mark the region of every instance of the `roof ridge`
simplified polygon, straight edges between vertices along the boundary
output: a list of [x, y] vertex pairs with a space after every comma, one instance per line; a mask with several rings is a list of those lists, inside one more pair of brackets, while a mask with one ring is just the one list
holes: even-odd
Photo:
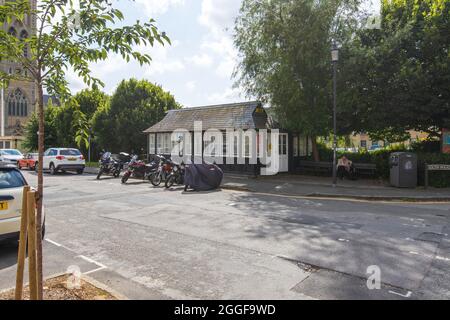
[[248, 101], [250, 102], [232, 103], [227, 104], [211, 105], [200, 106], [190, 107], [186, 107], [179, 109], [173, 109], [169, 110], [169, 112], [173, 112], [186, 111], [200, 109], [218, 108], [235, 107], [245, 106], [256, 105], [261, 105], [262, 103], [258, 101]]

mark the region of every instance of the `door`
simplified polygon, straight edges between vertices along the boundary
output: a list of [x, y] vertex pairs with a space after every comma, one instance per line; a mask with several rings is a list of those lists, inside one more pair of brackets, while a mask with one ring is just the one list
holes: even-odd
[[50, 169], [49, 168], [49, 164], [56, 159], [57, 152], [58, 151], [53, 149], [49, 149], [44, 153], [43, 162], [43, 166], [44, 170]]
[[279, 172], [288, 172], [289, 170], [289, 154], [288, 150], [289, 146], [288, 141], [288, 134], [284, 133], [280, 133], [279, 136], [279, 152], [280, 162]]

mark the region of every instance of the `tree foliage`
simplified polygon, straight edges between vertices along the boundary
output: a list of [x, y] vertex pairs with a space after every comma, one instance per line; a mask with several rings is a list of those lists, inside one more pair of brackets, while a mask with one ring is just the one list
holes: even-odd
[[244, 0], [235, 26], [235, 43], [240, 53], [241, 62], [236, 73], [239, 79], [237, 84], [242, 86], [249, 95], [270, 103], [278, 120], [284, 128], [310, 136], [326, 135], [330, 130], [332, 112], [330, 93], [331, 69], [330, 52], [332, 40], [338, 41], [342, 46], [350, 40], [351, 31], [358, 26], [357, 12], [359, 1], [341, 0], [270, 0]]
[[[73, 0], [41, 0], [36, 2], [27, 0], [8, 0], [0, 5], [0, 25], [8, 25], [16, 21], [23, 22], [26, 17], [36, 21], [35, 33], [24, 39], [8, 32], [8, 30], [0, 29], [0, 60], [7, 60], [22, 67], [27, 72], [11, 73], [0, 70], [0, 84], [3, 85], [11, 80], [29, 80], [36, 83], [37, 91], [37, 105], [39, 128], [38, 149], [39, 153], [37, 214], [36, 223], [39, 234], [41, 228], [43, 192], [43, 162], [45, 131], [43, 100], [44, 87], [51, 95], [60, 96], [64, 101], [70, 94], [66, 77], [66, 72], [71, 68], [87, 85], [95, 88], [103, 84], [101, 80], [92, 75], [89, 63], [106, 60], [110, 53], [120, 54], [126, 61], [135, 60], [141, 64], [148, 64], [152, 61], [149, 55], [140, 52], [139, 47], [144, 46], [152, 46], [157, 42], [163, 45], [170, 42], [165, 33], [158, 30], [153, 19], [143, 23], [139, 21], [131, 25], [123, 25], [124, 16], [120, 10], [116, 9], [110, 0], [79, 0], [80, 8], [73, 8]], [[42, 248], [41, 237], [37, 236], [38, 292], [38, 297], [42, 300]], [[29, 4], [36, 4], [36, 9]]]
[[368, 131], [373, 137], [390, 141], [400, 140], [408, 129], [428, 132], [437, 135], [441, 128], [450, 127], [450, 0], [383, 0], [382, 5], [380, 29], [362, 29], [357, 32], [352, 43], [343, 50], [343, 60], [339, 74], [340, 84], [340, 123], [345, 125], [342, 131]]
[[180, 106], [169, 92], [164, 91], [162, 87], [144, 80], [129, 79], [131, 80], [121, 82], [111, 98], [110, 104], [99, 109], [94, 116], [93, 125], [96, 144], [108, 150], [116, 152], [141, 152], [143, 147], [147, 145], [147, 137], [142, 131], [162, 120], [168, 110], [180, 108]]

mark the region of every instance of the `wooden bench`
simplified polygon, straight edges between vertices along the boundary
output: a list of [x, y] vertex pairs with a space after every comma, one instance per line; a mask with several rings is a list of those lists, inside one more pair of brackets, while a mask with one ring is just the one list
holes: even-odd
[[355, 174], [358, 176], [359, 175], [368, 175], [373, 176], [376, 174], [377, 168], [375, 164], [369, 163], [354, 163], [353, 165], [355, 170]]
[[[299, 171], [302, 172], [308, 171], [307, 172], [321, 173], [325, 174], [326, 173], [332, 173], [332, 162], [327, 162], [319, 161], [321, 162], [307, 161], [299, 161]], [[367, 163], [355, 163], [353, 164], [356, 176], [367, 175], [373, 176], [376, 174], [377, 168], [375, 164]]]
[[325, 162], [321, 161], [317, 162], [313, 161], [301, 161], [300, 160], [299, 165], [300, 172], [305, 172], [303, 171], [318, 173], [331, 173], [332, 171], [332, 162]]

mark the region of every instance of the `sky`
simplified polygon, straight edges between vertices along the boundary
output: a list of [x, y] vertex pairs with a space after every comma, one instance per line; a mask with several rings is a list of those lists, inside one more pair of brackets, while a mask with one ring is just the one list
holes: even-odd
[[[141, 47], [140, 51], [151, 54], [152, 60], [151, 65], [141, 67], [137, 62], [125, 63], [119, 55], [112, 55], [105, 61], [91, 65], [94, 76], [99, 78], [106, 84], [104, 89], [108, 94], [112, 94], [121, 80], [130, 78], [145, 79], [158, 84], [174, 95], [176, 100], [184, 106], [188, 107], [227, 103], [239, 102], [248, 100], [239, 88], [232, 88], [235, 81], [232, 76], [237, 63], [237, 52], [234, 47], [232, 35], [235, 18], [238, 14], [242, 0], [116, 0], [115, 5], [125, 14], [125, 24], [132, 24], [137, 20], [144, 21], [154, 17], [160, 30], [165, 31], [171, 40], [172, 45], [149, 47]], [[75, 93], [86, 87], [82, 81], [76, 77], [73, 73], [69, 72], [67, 76], [72, 92]], [[376, 9], [379, 5], [379, 0], [367, 0], [375, 3], [369, 6]]]

